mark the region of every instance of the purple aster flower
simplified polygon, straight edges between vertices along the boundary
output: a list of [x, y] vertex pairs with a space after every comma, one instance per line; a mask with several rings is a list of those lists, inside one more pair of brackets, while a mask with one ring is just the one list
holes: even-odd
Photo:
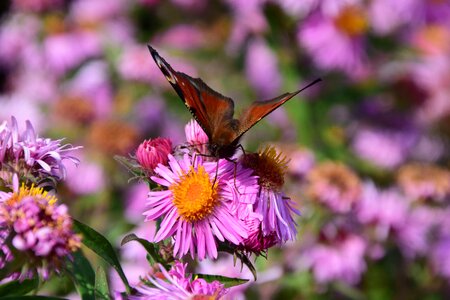
[[20, 133], [16, 119], [12, 116], [10, 125], [5, 122], [0, 125], [0, 155], [1, 177], [6, 183], [11, 185], [12, 181], [12, 176], [17, 173], [21, 177], [26, 177], [33, 176], [37, 182], [42, 182], [52, 178], [56, 180], [61, 180], [65, 178], [66, 172], [63, 160], [69, 160], [75, 163], [79, 163], [77, 159], [66, 153], [80, 148], [66, 144], [61, 145], [62, 139], [58, 140], [52, 140], [48, 138], [42, 138], [37, 136], [32, 125], [28, 120], [26, 123], [26, 130]]
[[226, 160], [222, 159], [217, 162], [203, 162], [202, 156], [196, 156], [194, 160], [187, 155], [178, 160], [169, 154], [168, 167], [160, 164], [154, 171], [156, 175], [150, 179], [168, 190], [156, 191], [150, 191], [148, 199], [148, 210], [144, 213], [146, 221], [155, 220], [162, 217], [161, 225], [153, 241], [158, 242], [170, 237], [174, 237], [174, 255], [180, 257], [189, 252], [193, 258], [196, 257], [201, 260], [207, 256], [213, 258], [217, 257], [217, 239], [222, 242], [226, 240], [236, 245], [240, 244], [248, 235], [245, 225], [233, 214], [230, 207], [237, 202], [250, 202], [254, 201], [258, 189], [256, 177], [251, 176], [251, 170], [244, 169], [240, 166]]
[[359, 221], [364, 224], [374, 227], [374, 229], [377, 240], [385, 240], [391, 232], [403, 226], [408, 212], [409, 205], [409, 201], [395, 189], [379, 190], [371, 181], [363, 185], [363, 191], [361, 199], [357, 204], [356, 213]]
[[262, 95], [267, 97], [276, 93], [280, 87], [281, 83], [281, 79], [277, 63], [277, 57], [262, 39], [253, 39], [249, 44], [246, 56], [246, 75], [255, 91], [257, 91], [258, 95]]
[[341, 9], [337, 15], [325, 17], [324, 15], [317, 14], [313, 15], [300, 25], [297, 37], [299, 45], [305, 48], [317, 66], [326, 70], [339, 70], [344, 72], [349, 76], [357, 79], [367, 75], [368, 69], [364, 52], [364, 46], [363, 35], [367, 27], [367, 22], [361, 9], [356, 6], [348, 6], [347, 8]]
[[332, 162], [324, 162], [314, 167], [308, 175], [307, 180], [308, 181], [307, 192], [311, 198], [324, 204], [336, 212], [343, 213], [349, 212], [360, 199], [361, 193], [361, 183], [359, 178], [352, 170], [342, 163]]
[[350, 284], [354, 284], [358, 283], [362, 274], [366, 268], [364, 257], [367, 247], [366, 241], [361, 237], [353, 233], [327, 225], [321, 232], [321, 240], [311, 246], [304, 251], [301, 256], [301, 262], [305, 268], [311, 268], [315, 278], [320, 283], [326, 283], [341, 280]]
[[136, 300], [146, 300], [155, 299], [163, 300], [171, 299], [175, 300], [194, 299], [220, 299], [229, 291], [218, 281], [213, 281], [209, 283], [201, 278], [192, 279], [192, 274], [186, 273], [187, 264], [183, 264], [180, 262], [176, 262], [172, 267], [170, 271], [165, 270], [163, 266], [159, 265], [161, 272], [152, 276], [146, 277], [147, 285], [145, 282], [136, 288], [141, 295], [135, 296], [129, 296], [129, 299]]
[[450, 193], [450, 171], [435, 165], [425, 164], [413, 163], [402, 166], [398, 172], [397, 179], [398, 183], [406, 194], [413, 199], [430, 199], [441, 202], [449, 197]]
[[437, 273], [449, 279], [450, 279], [450, 258], [449, 254], [450, 244], [450, 237], [444, 237], [437, 242], [433, 247], [430, 254], [431, 258], [431, 262], [433, 266]]
[[[56, 205], [57, 198], [49, 194], [41, 188], [35, 187], [27, 188], [22, 184], [21, 188], [10, 193], [1, 192], [0, 197], [0, 228], [7, 229], [8, 239], [12, 241], [7, 245], [10, 249], [14, 249], [13, 253], [18, 253], [25, 257], [24, 261], [29, 271], [39, 273], [44, 279], [48, 279], [51, 272], [59, 273], [61, 265], [65, 257], [70, 257], [71, 253], [80, 248], [81, 237], [73, 232], [72, 227], [72, 220], [68, 213], [68, 208], [64, 204]], [[6, 263], [8, 263], [8, 253], [6, 253]], [[22, 267], [19, 269], [12, 272], [20, 272]]]
[[416, 132], [400, 130], [393, 130], [370, 127], [361, 127], [356, 133], [354, 137], [352, 146], [353, 150], [359, 157], [368, 161], [377, 166], [389, 169], [394, 168], [400, 164], [405, 160], [416, 140]]
[[[262, 244], [261, 247], [273, 245], [276, 242], [285, 242], [289, 240], [295, 240], [297, 232], [296, 224], [293, 218], [293, 214], [300, 215], [299, 211], [294, 208], [294, 202], [281, 191], [284, 184], [284, 176], [287, 168], [288, 160], [272, 147], [268, 147], [258, 153], [249, 153], [243, 156], [242, 162], [244, 166], [253, 170], [255, 175], [258, 176], [258, 182], [260, 186], [259, 195], [251, 211], [260, 216], [262, 236], [268, 239], [261, 239]], [[248, 225], [255, 226], [254, 219]], [[258, 241], [254, 239], [253, 243]]]

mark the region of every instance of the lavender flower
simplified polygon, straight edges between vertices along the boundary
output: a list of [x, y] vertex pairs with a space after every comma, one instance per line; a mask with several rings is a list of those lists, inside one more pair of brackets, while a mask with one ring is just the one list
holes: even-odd
[[[2, 239], [5, 240], [5, 229], [7, 233], [7, 240], [11, 241], [5, 245], [10, 249], [14, 249], [14, 253], [18, 253], [24, 256], [11, 258], [11, 252], [10, 254], [3, 244], [0, 255], [0, 265], [4, 265], [14, 259], [23, 259], [30, 272], [38, 272], [44, 279], [48, 279], [51, 272], [59, 273], [64, 257], [70, 257], [70, 254], [80, 248], [81, 237], [73, 232], [72, 227], [72, 221], [67, 211], [67, 207], [63, 204], [59, 205], [56, 204], [57, 199], [40, 188], [32, 186], [31, 188], [25, 187], [22, 183], [22, 187], [11, 193], [0, 192], [0, 228], [2, 228]], [[21, 268], [13, 271], [20, 272]]]
[[359, 179], [353, 171], [342, 163], [330, 162], [325, 162], [316, 166], [308, 175], [307, 179], [308, 183], [307, 192], [312, 198], [326, 205], [335, 212], [344, 213], [349, 212], [354, 207], [355, 203], [359, 200], [361, 192], [361, 184]]
[[65, 178], [66, 172], [63, 161], [68, 160], [78, 164], [78, 159], [66, 153], [80, 148], [66, 144], [61, 145], [62, 139], [58, 140], [52, 140], [48, 138], [41, 138], [37, 136], [32, 125], [28, 120], [26, 123], [26, 130], [20, 133], [16, 119], [12, 116], [10, 124], [3, 122], [0, 126], [0, 163], [1, 171], [0, 176], [6, 184], [11, 187], [13, 174], [17, 174], [21, 177], [29, 179], [39, 183], [49, 179], [60, 180]]
[[199, 155], [194, 160], [187, 155], [178, 160], [169, 154], [168, 167], [160, 165], [154, 170], [157, 176], [152, 176], [151, 180], [168, 189], [160, 191], [150, 191], [148, 199], [148, 210], [144, 213], [147, 221], [163, 217], [161, 226], [153, 241], [158, 242], [170, 237], [175, 238], [174, 255], [180, 257], [189, 252], [193, 258], [203, 259], [207, 256], [213, 258], [217, 258], [217, 239], [222, 242], [226, 240], [238, 246], [248, 235], [245, 226], [231, 211], [230, 206], [237, 202], [252, 203], [256, 196], [257, 189], [256, 178], [250, 175], [251, 171], [235, 165], [226, 160], [220, 160], [216, 162], [203, 162]]
[[194, 299], [221, 299], [228, 291], [219, 281], [207, 282], [201, 278], [192, 279], [192, 275], [186, 272], [187, 264], [183, 264], [180, 262], [176, 262], [172, 267], [170, 271], [165, 270], [163, 266], [159, 265], [161, 273], [153, 276], [149, 276], [145, 279], [149, 282], [136, 287], [140, 294], [137, 296], [129, 296], [129, 299], [134, 300], [146, 300], [155, 299], [164, 300], [171, 299], [175, 300]]
[[[293, 214], [300, 214], [294, 207], [294, 202], [281, 191], [284, 184], [284, 177], [287, 167], [288, 160], [279, 153], [272, 147], [268, 147], [258, 153], [250, 153], [243, 156], [242, 162], [244, 166], [253, 170], [255, 175], [259, 177], [258, 182], [260, 186], [258, 199], [253, 206], [253, 212], [260, 216], [262, 236], [264, 239], [258, 240], [263, 243], [260, 247], [269, 247], [278, 241], [283, 242], [295, 239], [297, 233], [296, 224], [293, 218]], [[254, 226], [255, 220], [249, 220], [249, 225]]]

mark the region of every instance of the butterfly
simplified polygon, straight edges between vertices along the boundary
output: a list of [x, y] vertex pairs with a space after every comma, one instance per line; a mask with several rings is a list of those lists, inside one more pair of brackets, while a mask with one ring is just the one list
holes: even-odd
[[286, 93], [272, 99], [264, 101], [255, 101], [242, 113], [238, 119], [234, 118], [234, 102], [231, 98], [224, 96], [211, 88], [199, 78], [193, 78], [186, 74], [174, 70], [158, 53], [155, 49], [148, 45], [149, 50], [155, 62], [166, 78], [175, 90], [195, 119], [209, 138], [208, 149], [212, 156], [218, 158], [229, 158], [233, 156], [239, 146], [239, 141], [244, 134], [264, 117], [302, 91], [320, 81], [322, 79], [317, 79], [303, 88], [293, 93]]

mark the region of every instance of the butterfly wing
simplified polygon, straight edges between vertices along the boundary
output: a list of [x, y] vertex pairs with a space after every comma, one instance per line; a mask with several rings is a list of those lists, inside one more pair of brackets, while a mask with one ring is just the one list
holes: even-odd
[[302, 91], [322, 80], [322, 79], [317, 79], [303, 88], [295, 92], [291, 93], [286, 93], [272, 99], [264, 101], [256, 101], [251, 104], [242, 114], [239, 119], [239, 129], [238, 136], [235, 138], [238, 139], [246, 132], [251, 128], [263, 118], [269, 114], [274, 110], [295, 96]]
[[229, 127], [233, 125], [234, 103], [232, 99], [224, 96], [210, 88], [199, 78], [193, 78], [186, 74], [174, 70], [152, 47], [148, 45], [151, 54], [156, 63], [166, 78], [175, 90], [198, 123], [203, 129], [209, 138], [210, 142], [214, 142], [214, 137], [218, 136], [218, 130]]

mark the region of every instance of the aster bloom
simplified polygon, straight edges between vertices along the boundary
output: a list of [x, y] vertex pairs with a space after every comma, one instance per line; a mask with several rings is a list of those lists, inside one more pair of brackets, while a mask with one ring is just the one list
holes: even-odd
[[450, 171], [433, 165], [427, 164], [412, 163], [402, 166], [398, 172], [397, 181], [404, 191], [406, 195], [414, 199], [433, 199], [437, 201], [442, 201], [450, 195]]
[[186, 269], [187, 265], [177, 261], [172, 267], [170, 271], [165, 270], [163, 266], [159, 265], [161, 273], [145, 278], [148, 282], [136, 287], [140, 295], [136, 296], [129, 296], [129, 299], [142, 300], [151, 299], [164, 300], [207, 299], [220, 299], [229, 291], [218, 281], [208, 282], [201, 278], [192, 279], [192, 274], [186, 273]]
[[167, 164], [169, 154], [172, 153], [172, 143], [170, 139], [158, 137], [154, 139], [146, 140], [140, 144], [136, 152], [136, 158], [139, 163], [143, 169], [149, 172], [153, 172], [154, 168], [159, 164]]
[[[72, 221], [67, 211], [67, 207], [63, 204], [59, 205], [56, 204], [57, 198], [49, 194], [41, 188], [32, 186], [31, 188], [25, 187], [22, 183], [22, 187], [13, 192], [9, 193], [2, 192], [0, 195], [0, 228], [6, 229], [8, 236], [6, 239], [11, 241], [7, 244], [12, 253], [20, 253], [21, 257], [16, 257], [13, 259], [23, 259], [23, 263], [27, 265], [28, 269], [33, 272], [38, 272], [44, 279], [48, 279], [52, 271], [58, 273], [65, 257], [70, 257], [70, 254], [80, 248], [81, 237], [73, 232], [72, 227]], [[6, 263], [11, 259], [6, 251]], [[0, 253], [0, 257], [4, 257], [4, 254]]]
[[366, 75], [367, 71], [366, 60], [364, 53], [364, 44], [363, 35], [367, 29], [367, 22], [362, 9], [357, 6], [348, 6], [328, 16], [317, 14], [313, 14], [300, 26], [297, 37], [299, 45], [305, 48], [308, 53], [312, 56], [314, 62], [321, 68], [328, 70], [339, 70], [344, 72], [350, 76], [358, 78]]
[[[296, 224], [293, 218], [293, 213], [300, 214], [294, 207], [294, 202], [281, 191], [284, 184], [284, 177], [287, 167], [288, 160], [279, 153], [272, 147], [268, 147], [258, 153], [250, 153], [243, 156], [242, 162], [244, 166], [253, 170], [255, 175], [259, 177], [258, 182], [260, 186], [258, 199], [253, 206], [253, 212], [261, 217], [262, 240], [259, 235], [252, 235], [255, 239], [246, 241], [249, 245], [256, 244], [260, 241], [261, 247], [270, 246], [275, 242], [283, 242], [295, 239], [297, 233]], [[254, 225], [255, 220], [250, 220], [249, 224], [251, 229]]]
[[56, 140], [52, 140], [48, 138], [42, 138], [37, 136], [30, 121], [26, 121], [26, 130], [20, 133], [16, 119], [12, 116], [10, 124], [3, 122], [0, 126], [0, 163], [1, 171], [0, 176], [6, 184], [11, 185], [13, 174], [17, 174], [21, 177], [33, 177], [38, 183], [52, 178], [55, 180], [61, 180], [65, 178], [66, 172], [63, 160], [69, 160], [78, 164], [78, 159], [66, 153], [80, 148], [74, 147], [68, 144], [61, 145], [62, 139]]
[[224, 242], [225, 240], [237, 245], [248, 236], [245, 225], [232, 213], [231, 208], [236, 202], [253, 203], [258, 189], [256, 177], [251, 176], [251, 171], [226, 160], [222, 159], [217, 162], [203, 162], [202, 157], [198, 156], [191, 158], [187, 154], [178, 160], [169, 154], [168, 166], [160, 165], [153, 171], [157, 174], [150, 179], [168, 190], [156, 191], [151, 191], [148, 196], [148, 210], [144, 213], [146, 221], [155, 220], [162, 217], [160, 228], [154, 238], [154, 242], [158, 242], [170, 237], [174, 237], [174, 255], [180, 257], [189, 252], [193, 258], [203, 259], [207, 256], [213, 258], [217, 258], [217, 240]]
[[375, 237], [379, 240], [385, 240], [391, 232], [403, 226], [408, 213], [409, 202], [398, 190], [394, 189], [380, 190], [373, 183], [369, 182], [363, 185], [363, 190], [361, 200], [357, 203], [356, 212], [357, 217], [360, 222], [374, 228]]
[[354, 172], [342, 163], [332, 162], [325, 162], [318, 165], [307, 176], [308, 184], [307, 191], [310, 197], [326, 205], [334, 211], [341, 213], [345, 213], [350, 211], [354, 205], [359, 199], [361, 192], [361, 184], [359, 179]]
[[321, 240], [304, 251], [301, 261], [307, 267], [311, 268], [315, 278], [320, 283], [326, 283], [335, 280], [341, 280], [351, 284], [357, 284], [366, 267], [364, 256], [367, 246], [365, 240], [361, 237], [353, 233], [327, 226], [321, 231]]

